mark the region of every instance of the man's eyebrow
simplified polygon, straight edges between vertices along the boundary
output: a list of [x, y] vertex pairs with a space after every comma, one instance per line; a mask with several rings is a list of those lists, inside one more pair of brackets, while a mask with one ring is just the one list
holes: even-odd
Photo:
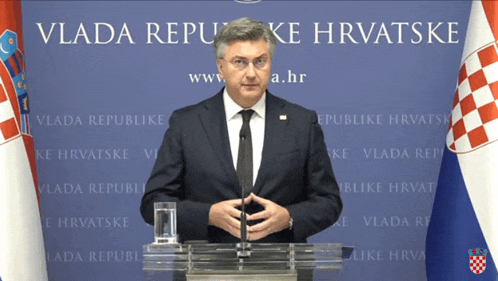
[[[266, 59], [270, 56], [267, 54], [263, 54], [255, 58], [254, 59], [254, 60], [259, 59]], [[237, 55], [232, 58], [234, 59], [240, 59], [249, 60], [248, 58], [243, 56]]]

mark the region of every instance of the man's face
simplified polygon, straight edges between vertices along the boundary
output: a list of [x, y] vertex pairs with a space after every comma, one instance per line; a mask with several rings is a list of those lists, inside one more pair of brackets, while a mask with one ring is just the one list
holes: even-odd
[[228, 93], [235, 102], [244, 108], [248, 108], [252, 106], [261, 98], [267, 87], [270, 78], [271, 68], [271, 57], [269, 51], [269, 45], [264, 38], [258, 40], [238, 41], [233, 41], [226, 47], [224, 57], [217, 60], [218, 67], [221, 78], [226, 79], [226, 88]]

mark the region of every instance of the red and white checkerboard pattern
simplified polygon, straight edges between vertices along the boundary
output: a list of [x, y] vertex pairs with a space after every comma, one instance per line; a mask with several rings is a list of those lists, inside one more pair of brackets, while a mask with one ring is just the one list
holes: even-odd
[[14, 138], [20, 134], [12, 106], [9, 100], [3, 84], [0, 78], [0, 145]]
[[464, 153], [474, 150], [498, 139], [498, 53], [496, 43], [492, 43], [479, 49], [466, 58], [460, 70], [453, 106], [451, 122], [447, 136], [447, 145], [450, 150], [456, 153]]
[[481, 274], [486, 268], [486, 256], [471, 256], [469, 257], [470, 261], [470, 268], [473, 273], [477, 274]]

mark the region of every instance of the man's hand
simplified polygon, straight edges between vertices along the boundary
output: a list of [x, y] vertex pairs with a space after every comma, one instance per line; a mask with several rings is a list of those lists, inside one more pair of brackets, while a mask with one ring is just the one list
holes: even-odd
[[[238, 238], [241, 238], [241, 225], [240, 221], [241, 215], [241, 211], [236, 208], [242, 205], [241, 199], [232, 199], [230, 200], [222, 201], [212, 205], [209, 212], [209, 219], [208, 224], [221, 228]], [[249, 196], [244, 199], [245, 204], [251, 203], [251, 196]]]
[[249, 200], [259, 204], [263, 206], [264, 210], [254, 214], [246, 216], [248, 220], [256, 220], [263, 219], [263, 221], [255, 225], [248, 227], [248, 240], [258, 240], [267, 236], [273, 233], [278, 232], [289, 227], [290, 214], [287, 209], [269, 200], [259, 197], [252, 193], [248, 196]]

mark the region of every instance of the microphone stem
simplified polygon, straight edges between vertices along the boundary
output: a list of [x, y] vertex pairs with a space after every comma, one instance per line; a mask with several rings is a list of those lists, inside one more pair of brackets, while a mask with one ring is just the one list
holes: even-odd
[[[248, 242], [247, 241], [247, 226], [245, 208], [244, 197], [245, 199], [245, 181], [247, 181], [246, 177], [244, 175], [242, 184], [242, 197], [241, 216], [241, 239], [242, 243]], [[245, 153], [245, 136], [242, 136], [242, 142], [244, 149], [244, 155]], [[243, 163], [244, 167], [244, 172], [245, 170], [245, 160]], [[245, 247], [244, 243], [242, 247]]]

